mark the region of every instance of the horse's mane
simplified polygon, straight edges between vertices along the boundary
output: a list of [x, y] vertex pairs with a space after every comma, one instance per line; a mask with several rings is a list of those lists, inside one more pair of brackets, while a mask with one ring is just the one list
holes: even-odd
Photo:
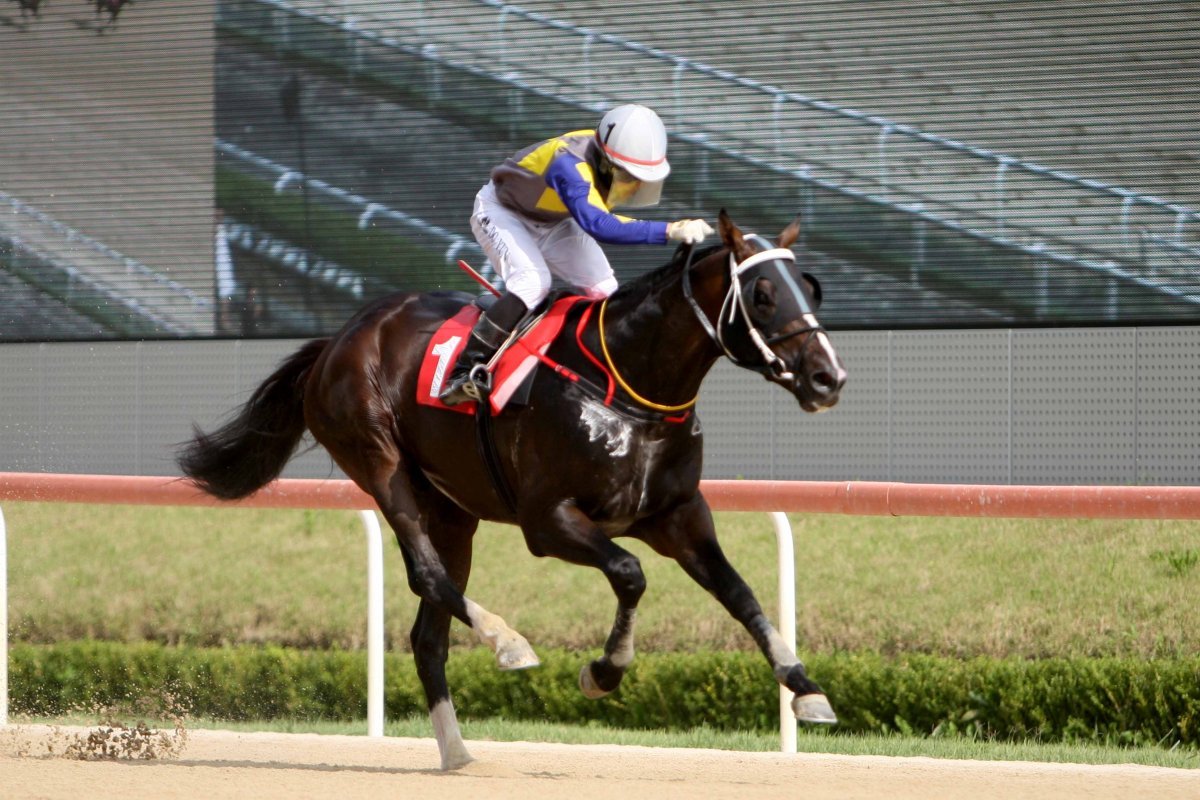
[[[626, 294], [653, 293], [664, 285], [676, 279], [688, 261], [689, 246], [681, 245], [676, 248], [671, 259], [667, 264], [643, 274], [621, 286], [617, 293]], [[696, 250], [691, 259], [691, 263], [697, 263], [723, 248], [724, 244], [719, 243]]]

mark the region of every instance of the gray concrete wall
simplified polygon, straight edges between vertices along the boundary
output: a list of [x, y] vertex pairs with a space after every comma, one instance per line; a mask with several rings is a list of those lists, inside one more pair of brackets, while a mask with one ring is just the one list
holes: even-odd
[[[721, 362], [705, 383], [699, 408], [706, 436], [705, 476], [712, 478], [815, 480], [891, 480], [952, 483], [1200, 485], [1200, 417], [1194, 401], [1200, 394], [1200, 328], [1095, 329], [837, 333], [833, 338], [851, 374], [840, 406], [822, 415], [805, 415], [788, 395], [755, 375]], [[0, 345], [0, 471], [29, 471], [174, 475], [173, 447], [188, 438], [193, 423], [210, 429], [246, 398], [276, 363], [299, 345], [298, 340]], [[295, 459], [285, 474], [291, 477], [341, 476], [320, 447]]]

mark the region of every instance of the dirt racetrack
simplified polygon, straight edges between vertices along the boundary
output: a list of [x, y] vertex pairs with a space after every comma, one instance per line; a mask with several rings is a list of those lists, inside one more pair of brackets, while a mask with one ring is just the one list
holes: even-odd
[[0, 732], [0, 795], [8, 800], [55, 798], [71, 800], [93, 795], [168, 798], [365, 798], [396, 797], [465, 800], [526, 800], [530, 798], [652, 798], [658, 800], [715, 798], [745, 800], [884, 798], [892, 799], [989, 798], [1120, 800], [1151, 796], [1159, 800], [1196, 800], [1200, 795], [1200, 771], [1134, 766], [1108, 766], [936, 760], [925, 758], [863, 757], [520, 743], [468, 742], [477, 762], [451, 774], [439, 772], [434, 740], [211, 731], [191, 731], [179, 756], [157, 761], [83, 761], [47, 754], [47, 746], [85, 729], [56, 729], [43, 726], [13, 726]]

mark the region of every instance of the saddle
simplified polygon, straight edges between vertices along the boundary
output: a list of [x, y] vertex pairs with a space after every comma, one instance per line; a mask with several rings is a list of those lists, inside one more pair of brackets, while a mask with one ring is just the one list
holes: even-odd
[[[587, 298], [570, 295], [554, 298], [527, 318], [490, 363], [491, 389], [489, 400], [492, 414], [498, 414], [510, 405], [522, 405], [527, 398], [534, 368], [545, 359], [544, 354], [563, 328], [567, 313], [574, 304]], [[418, 376], [417, 399], [419, 404], [466, 414], [475, 414], [477, 403], [469, 402], [447, 407], [439, 398], [445, 380], [464, 346], [473, 326], [482, 312], [481, 304], [473, 303], [465, 306], [434, 333], [427, 346]]]

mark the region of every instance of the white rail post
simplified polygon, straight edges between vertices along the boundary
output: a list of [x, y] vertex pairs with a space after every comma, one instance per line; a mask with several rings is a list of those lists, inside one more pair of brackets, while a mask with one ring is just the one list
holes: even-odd
[[7, 611], [7, 566], [6, 555], [7, 551], [5, 522], [2, 510], [0, 508], [0, 728], [7, 726], [8, 722], [8, 634]]
[[[796, 647], [795, 602], [795, 570], [793, 536], [789, 520], [784, 512], [770, 512], [777, 540], [779, 567], [778, 581], [779, 601], [779, 632], [785, 643], [795, 651]], [[797, 753], [797, 722], [791, 708], [791, 700], [795, 695], [782, 684], [779, 689], [781, 753]]]
[[367, 629], [368, 687], [367, 710], [368, 737], [382, 737], [384, 725], [384, 639], [383, 616], [383, 554], [381, 529], [374, 510], [360, 510], [359, 514], [367, 540], [368, 564], [368, 612]]
[[[382, 533], [374, 510], [359, 511], [367, 541], [368, 567], [368, 618], [367, 622], [368, 668], [368, 685], [367, 712], [368, 736], [382, 737], [384, 724], [384, 693], [383, 560]], [[7, 564], [6, 527], [2, 509], [0, 509], [0, 727], [7, 726], [9, 705], [8, 682]]]

